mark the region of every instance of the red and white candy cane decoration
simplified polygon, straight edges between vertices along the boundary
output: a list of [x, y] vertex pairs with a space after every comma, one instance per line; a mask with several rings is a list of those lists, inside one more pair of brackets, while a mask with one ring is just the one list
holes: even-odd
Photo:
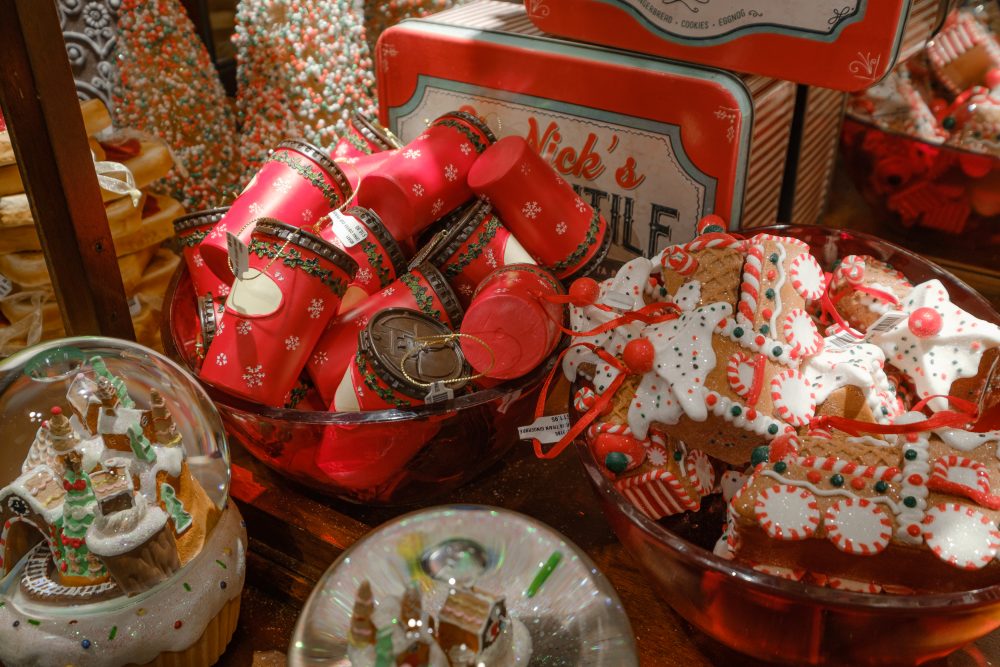
[[692, 449], [688, 453], [684, 461], [684, 468], [688, 479], [698, 494], [703, 496], [713, 492], [715, 485], [715, 471], [711, 461], [707, 455], [700, 450]]
[[697, 510], [700, 506], [700, 499], [693, 499], [674, 474], [666, 470], [655, 470], [644, 474], [620, 480], [614, 486], [631, 503], [646, 515], [655, 520], [667, 516], [687, 511]]
[[690, 252], [679, 246], [673, 246], [665, 251], [663, 258], [663, 266], [668, 267], [680, 275], [685, 276], [692, 274], [699, 266], [698, 262]]
[[980, 505], [992, 510], [1000, 510], [1000, 496], [992, 495], [988, 469], [982, 463], [969, 458], [953, 454], [948, 456], [938, 458], [935, 462], [926, 487], [930, 490], [968, 498]]
[[786, 369], [772, 379], [771, 384], [771, 396], [777, 416], [784, 421], [796, 427], [807, 425], [815, 413], [816, 407], [815, 392], [806, 377], [796, 369]]
[[806, 489], [785, 484], [763, 489], [758, 495], [755, 504], [755, 515], [759, 524], [771, 538], [789, 541], [803, 540], [813, 535], [820, 524], [820, 514], [816, 498], [812, 492]]
[[825, 292], [826, 284], [824, 273], [817, 261], [808, 251], [799, 255], [793, 259], [789, 269], [789, 275], [793, 288], [807, 301], [819, 300]]
[[995, 523], [986, 516], [973, 508], [956, 503], [942, 503], [930, 509], [924, 518], [924, 538], [927, 544], [940, 559], [955, 566], [970, 570], [980, 569], [991, 562], [997, 555], [1000, 550], [1000, 534]]
[[824, 513], [824, 524], [828, 539], [841, 551], [856, 555], [875, 555], [883, 551], [889, 544], [892, 534], [893, 521], [879, 505], [865, 498], [842, 498], [833, 503]]
[[755, 407], [758, 401], [763, 384], [764, 370], [766, 359], [762, 354], [752, 355], [744, 351], [736, 351], [730, 358], [727, 364], [727, 376], [730, 386], [737, 394], [747, 402], [748, 406]]
[[867, 466], [850, 461], [833, 457], [807, 456], [809, 457], [799, 457], [796, 461], [799, 465], [806, 468], [886, 481], [893, 481], [898, 479], [901, 474], [900, 468], [893, 466]]
[[738, 311], [747, 319], [752, 321], [755, 317], [757, 310], [763, 265], [764, 246], [760, 244], [751, 244], [745, 260], [742, 281], [740, 288], [740, 301], [738, 305]]

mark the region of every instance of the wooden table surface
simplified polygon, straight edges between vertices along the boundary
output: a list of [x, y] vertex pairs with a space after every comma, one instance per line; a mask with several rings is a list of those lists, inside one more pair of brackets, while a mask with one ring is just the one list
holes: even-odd
[[[235, 453], [233, 494], [246, 518], [251, 537], [247, 585], [240, 625], [230, 647], [219, 664], [228, 667], [282, 665], [298, 612], [318, 578], [341, 551], [377, 525], [415, 508], [367, 508], [324, 498], [284, 480], [237, 447]], [[761, 664], [724, 648], [687, 624], [654, 594], [645, 577], [608, 528], [579, 461], [571, 450], [555, 461], [539, 461], [534, 458], [526, 442], [473, 483], [431, 504], [470, 503], [500, 506], [536, 517], [568, 536], [589, 554], [619, 592], [636, 636], [643, 666], [713, 667]], [[886, 233], [871, 222], [874, 216], [841, 173], [835, 186], [837, 196], [826, 219], [834, 226]], [[951, 667], [1000, 667], [1000, 630], [983, 641], [936, 664]], [[1000, 307], [1000, 273], [992, 269], [970, 267], [959, 259], [945, 257], [944, 263]], [[907, 243], [905, 234], [895, 240]]]

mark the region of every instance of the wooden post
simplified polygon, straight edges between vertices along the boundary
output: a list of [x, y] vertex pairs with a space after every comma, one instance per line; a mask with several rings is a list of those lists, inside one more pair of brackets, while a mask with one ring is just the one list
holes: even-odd
[[0, 0], [0, 44], [4, 44], [3, 72], [0, 76], [0, 101], [38, 233], [67, 334], [72, 335], [98, 334], [134, 340], [134, 331], [113, 244], [58, 19], [55, 3], [50, 0]]

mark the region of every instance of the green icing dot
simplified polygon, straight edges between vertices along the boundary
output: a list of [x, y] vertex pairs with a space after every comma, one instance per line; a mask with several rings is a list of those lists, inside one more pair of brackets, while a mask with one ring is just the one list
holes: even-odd
[[761, 463], [766, 462], [769, 458], [769, 446], [758, 446], [751, 452], [751, 464], [755, 466]]
[[781, 356], [783, 352], [782, 348], [779, 346], [775, 346], [772, 350], [773, 356], [777, 357]]
[[773, 466], [774, 470], [779, 473], [784, 473], [787, 469], [787, 464], [783, 461], [778, 461]]
[[779, 257], [778, 253], [772, 253], [769, 257], [769, 261], [773, 264], [777, 264], [778, 260], [779, 262]]
[[844, 484], [844, 477], [839, 474], [835, 474], [831, 476], [830, 481], [833, 486], [839, 487]]
[[774, 435], [778, 433], [779, 429], [778, 425], [773, 423], [768, 426], [767, 430], [769, 434]]
[[674, 460], [677, 461], [681, 461], [683, 457], [683, 455], [681, 451], [675, 451], [673, 455]]
[[775, 295], [775, 293], [774, 289], [770, 288], [768, 288], [765, 292], [765, 296], [769, 299], [774, 299]]
[[883, 480], [879, 480], [874, 486], [875, 491], [879, 493], [885, 493], [888, 489], [888, 484]]
[[735, 327], [732, 332], [733, 336], [736, 338], [741, 338], [744, 334], [744, 330], [740, 327]]
[[916, 460], [918, 456], [918, 452], [913, 449], [907, 449], [904, 453], [904, 458], [909, 461]]
[[730, 412], [731, 413], [733, 417], [739, 417], [742, 413], [742, 409], [739, 405], [735, 405], [731, 407]]
[[612, 472], [618, 474], [624, 472], [627, 467], [628, 460], [625, 454], [620, 452], [610, 452], [605, 459], [605, 466]]
[[951, 130], [955, 128], [956, 124], [956, 119], [952, 116], [946, 116], [942, 121], [942, 126], [947, 130]]
[[770, 327], [766, 324], [762, 324], [760, 328], [760, 333], [767, 335], [770, 331]]
[[917, 503], [916, 497], [912, 496], [907, 496], [903, 499], [903, 503], [907, 508], [912, 508], [916, 507]]

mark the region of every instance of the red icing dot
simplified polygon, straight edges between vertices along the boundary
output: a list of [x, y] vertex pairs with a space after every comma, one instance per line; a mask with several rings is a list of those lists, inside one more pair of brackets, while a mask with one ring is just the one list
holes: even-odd
[[818, 471], [814, 470], [810, 470], [807, 474], [807, 479], [813, 483], [817, 483], [821, 480], [822, 476]]
[[922, 485], [924, 480], [922, 476], [918, 474], [911, 474], [907, 480], [909, 484], [916, 486]]
[[717, 396], [711, 393], [706, 396], [706, 404], [711, 407], [715, 405], [717, 401]]
[[935, 309], [928, 307], [924, 307], [914, 310], [910, 315], [908, 321], [909, 328], [914, 335], [924, 338], [936, 335], [941, 331], [943, 323], [941, 316]]
[[645, 338], [638, 338], [627, 343], [622, 356], [626, 365], [633, 374], [643, 374], [652, 370], [655, 356], [655, 350], [650, 341]]
[[746, 412], [746, 419], [750, 421], [756, 420], [757, 416], [757, 415], [756, 411], [752, 408], [748, 408]]
[[922, 533], [920, 526], [916, 524], [912, 524], [907, 527], [907, 532], [910, 536], [914, 537], [918, 537]]
[[569, 290], [570, 299], [572, 304], [579, 307], [588, 306], [594, 304], [600, 296], [600, 286], [593, 278], [583, 277], [574, 281]]
[[772, 269], [768, 271], [766, 275], [769, 280], [773, 280], [776, 276], [776, 271]]
[[183, 621], [179, 620], [176, 620], [174, 624], [174, 628], [176, 629], [180, 629], [183, 625]]
[[765, 340], [763, 336], [758, 335], [755, 339], [755, 343], [759, 346], [763, 346], [765, 344]]
[[986, 87], [992, 90], [1000, 87], [1000, 68], [992, 68], [985, 75], [984, 80]]
[[766, 308], [762, 310], [762, 314], [763, 318], [768, 319], [770, 319], [772, 315], [772, 310], [768, 308]]
[[854, 489], [859, 490], [863, 489], [865, 485], [864, 479], [860, 477], [856, 477], [851, 480], [851, 485]]

